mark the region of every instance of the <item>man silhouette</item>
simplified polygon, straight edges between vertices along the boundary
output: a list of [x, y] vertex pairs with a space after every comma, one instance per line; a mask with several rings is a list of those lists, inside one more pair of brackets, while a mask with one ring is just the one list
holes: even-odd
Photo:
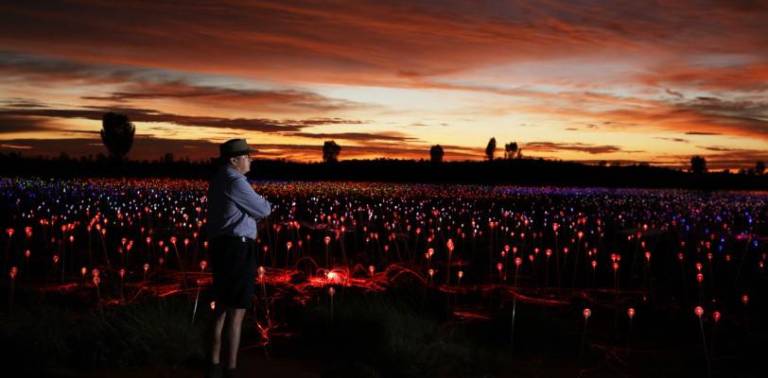
[[[254, 272], [256, 268], [256, 259], [254, 243], [257, 231], [257, 222], [271, 214], [271, 204], [255, 192], [244, 175], [250, 170], [251, 159], [249, 154], [255, 150], [249, 147], [244, 139], [232, 139], [220, 145], [220, 166], [210, 183], [208, 194], [208, 230], [210, 257], [213, 274], [213, 283], [215, 310], [212, 331], [209, 377], [235, 376], [242, 323], [246, 308], [250, 306], [254, 291]], [[222, 335], [224, 335], [227, 356], [223, 370], [221, 361]]]

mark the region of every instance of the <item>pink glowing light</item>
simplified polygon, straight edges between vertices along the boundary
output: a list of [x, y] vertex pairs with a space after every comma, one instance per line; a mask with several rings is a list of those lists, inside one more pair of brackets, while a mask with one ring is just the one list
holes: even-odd
[[11, 280], [15, 280], [16, 277], [18, 272], [18, 268], [16, 266], [12, 266], [9, 271], [9, 276]]
[[721, 313], [717, 310], [712, 313], [712, 314], [713, 321], [718, 324], [721, 318]]
[[582, 313], [583, 316], [585, 320], [589, 319], [590, 318], [592, 314], [591, 309], [587, 308], [585, 308]]
[[201, 260], [199, 264], [201, 271], [205, 271], [206, 267], [207, 269], [208, 262], [205, 260]]
[[629, 307], [627, 310], [627, 315], [631, 321], [633, 319], [636, 313], [635, 309], [633, 307]]
[[741, 297], [741, 302], [745, 305], [747, 305], [748, 304], [750, 299], [748, 294], [743, 294]]
[[517, 256], [519, 257], [515, 257], [514, 262], [516, 266], [517, 267], [521, 266], [523, 261], [521, 257]]
[[700, 318], [702, 317], [704, 313], [704, 309], [700, 306], [696, 306], [694, 310], [695, 315]]
[[700, 284], [702, 283], [704, 279], [704, 275], [702, 273], [698, 273], [696, 276], [696, 281]]

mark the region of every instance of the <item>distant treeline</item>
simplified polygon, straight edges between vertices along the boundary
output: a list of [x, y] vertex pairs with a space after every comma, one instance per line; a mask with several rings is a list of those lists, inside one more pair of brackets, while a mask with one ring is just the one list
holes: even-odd
[[[527, 185], [581, 186], [668, 188], [733, 189], [768, 190], [768, 175], [719, 173], [691, 173], [673, 169], [644, 165], [606, 166], [528, 158], [484, 161], [442, 162], [385, 159], [365, 160], [345, 160], [329, 163], [306, 163], [277, 160], [254, 160], [250, 175], [253, 179], [274, 180], [332, 180], [440, 183], [508, 184]], [[215, 159], [207, 161], [174, 160], [172, 156], [156, 161], [116, 160], [105, 156], [73, 158], [63, 155], [58, 158], [26, 157], [16, 153], [0, 154], [0, 175], [7, 176], [70, 178], [77, 177], [159, 177], [208, 179], [215, 170], [217, 163]]]

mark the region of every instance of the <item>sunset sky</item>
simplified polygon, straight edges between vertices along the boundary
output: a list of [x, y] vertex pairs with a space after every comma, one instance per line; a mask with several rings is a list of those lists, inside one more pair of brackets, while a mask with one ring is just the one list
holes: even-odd
[[156, 159], [167, 152], [196, 159], [217, 156], [217, 143], [241, 136], [259, 150], [256, 157], [320, 161], [322, 141], [334, 140], [343, 147], [340, 158], [428, 158], [429, 145], [442, 144], [448, 160], [482, 159], [487, 140], [495, 136], [502, 156], [504, 143], [516, 141], [526, 156], [585, 161], [647, 161], [654, 165], [687, 166], [691, 155], [702, 154], [714, 169], [752, 167], [757, 160], [768, 160], [768, 1], [534, 1], [349, 1], [315, 2], [275, 1], [104, 2], [82, 1], [4, 1], [0, 3], [0, 152], [18, 151], [25, 155], [86, 155], [106, 152], [98, 134], [103, 113], [112, 110], [128, 113], [138, 132], [129, 159]]

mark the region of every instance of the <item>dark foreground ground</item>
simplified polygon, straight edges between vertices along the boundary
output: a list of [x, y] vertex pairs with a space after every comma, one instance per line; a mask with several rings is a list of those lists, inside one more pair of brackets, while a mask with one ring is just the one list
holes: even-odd
[[[461, 294], [408, 285], [373, 294], [353, 287], [339, 287], [334, 300], [333, 315], [327, 291], [319, 291], [303, 304], [284, 296], [271, 302], [272, 317], [282, 319], [271, 331], [267, 346], [255, 323], [263, 316], [263, 302], [257, 302], [246, 318], [239, 365], [243, 377], [415, 377], [419, 376], [476, 377], [655, 377], [708, 376], [700, 332], [703, 328], [712, 360], [712, 377], [761, 377], [767, 331], [763, 324], [762, 309], [747, 310], [736, 319], [724, 319], [716, 325], [706, 320], [700, 330], [696, 315], [671, 303], [649, 307], [638, 307], [631, 331], [626, 315], [608, 304], [593, 308], [585, 330], [580, 297], [600, 294], [587, 292], [561, 293], [539, 291], [535, 294], [559, 304], [517, 302], [514, 347], [511, 338], [511, 305], [499, 291], [467, 287]], [[210, 318], [210, 310], [202, 306], [195, 324], [190, 323], [194, 297], [147, 298], [134, 304], [95, 308], [87, 306], [89, 292], [75, 290], [66, 294], [47, 294], [44, 302], [27, 301], [16, 306], [13, 313], [2, 315], [2, 362], [8, 377], [202, 377], [205, 325]], [[285, 289], [268, 287], [270, 294]], [[200, 302], [209, 303], [205, 291]]]

